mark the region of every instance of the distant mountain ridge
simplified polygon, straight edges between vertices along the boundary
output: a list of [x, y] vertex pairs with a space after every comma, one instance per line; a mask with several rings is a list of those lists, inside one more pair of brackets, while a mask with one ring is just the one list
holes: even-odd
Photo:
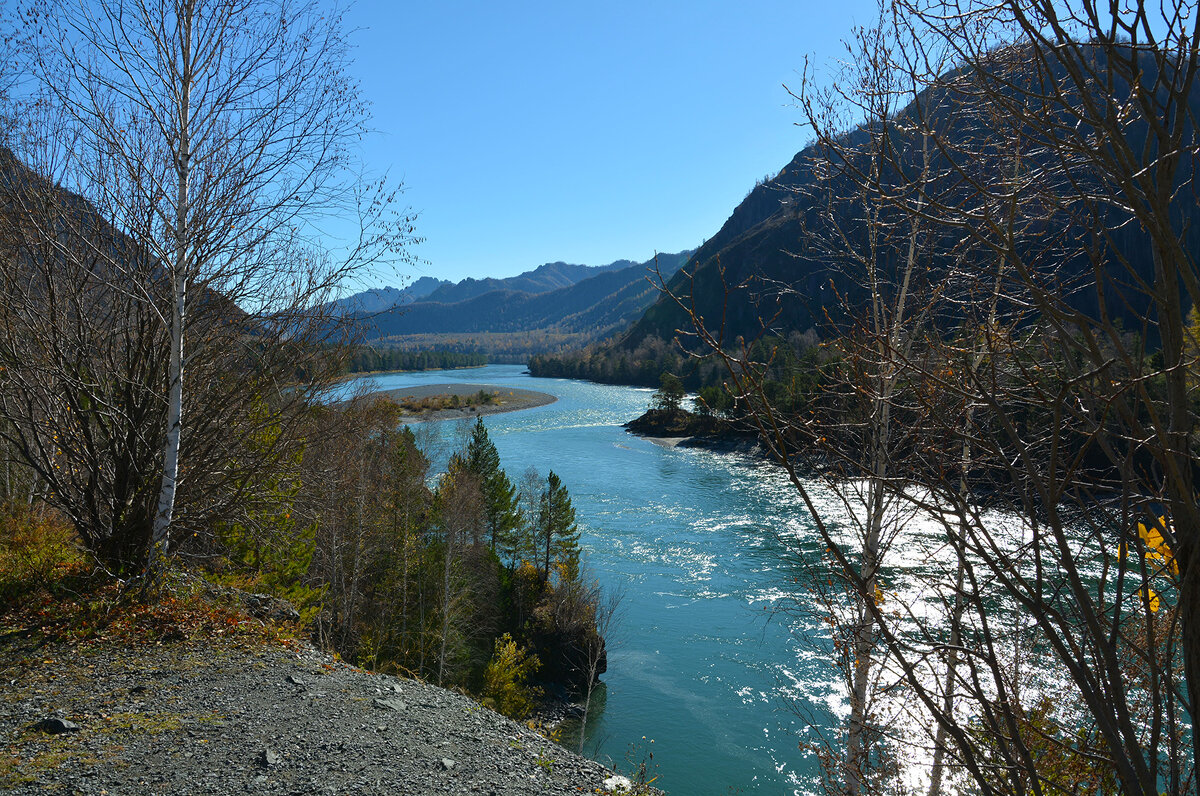
[[422, 299], [442, 287], [453, 284], [447, 281], [427, 276], [422, 276], [410, 285], [400, 288], [390, 286], [369, 289], [335, 301], [330, 303], [329, 308], [334, 314], [371, 314], [383, 311], [401, 304]]
[[[385, 339], [392, 336], [437, 333], [514, 333], [544, 330], [567, 334], [589, 334], [598, 337], [627, 325], [641, 314], [659, 294], [649, 279], [655, 260], [642, 263], [623, 261], [589, 271], [594, 275], [560, 288], [536, 293], [505, 289], [493, 289], [460, 301], [446, 302], [441, 297], [460, 295], [452, 290], [439, 289], [422, 301], [404, 305], [364, 319], [368, 339]], [[658, 256], [657, 265], [664, 279], [668, 279], [678, 271], [690, 252]], [[482, 282], [530, 284], [526, 274], [511, 280], [472, 280], [466, 291], [471, 294]], [[562, 270], [551, 270], [551, 274], [563, 274]], [[586, 268], [582, 266], [567, 266], [571, 269]]]
[[570, 286], [603, 272], [619, 270], [635, 265], [631, 260], [619, 260], [607, 265], [593, 266], [570, 264], [560, 261], [542, 265], [513, 277], [502, 279], [489, 278], [479, 279], [467, 278], [455, 284], [446, 283], [428, 295], [428, 300], [448, 304], [464, 301], [496, 291], [508, 291], [521, 293], [538, 294]]
[[[624, 260], [601, 267], [574, 266], [561, 263], [549, 264], [511, 279], [465, 280], [454, 286], [439, 288], [421, 301], [400, 305], [361, 319], [365, 337], [370, 340], [421, 334], [521, 333], [543, 331], [597, 338], [631, 323], [657, 296], [657, 290], [649, 279], [656, 264], [664, 279], [672, 277], [691, 253], [682, 251], [639, 264]], [[567, 281], [563, 287], [533, 291], [557, 281]], [[530, 290], [513, 290], [512, 285], [526, 285]], [[504, 286], [479, 292], [482, 286]], [[571, 281], [580, 274], [586, 278]], [[447, 301], [464, 295], [468, 298]]]
[[607, 265], [593, 266], [571, 264], [560, 261], [541, 265], [536, 268], [508, 278], [464, 279], [457, 283], [428, 276], [423, 276], [403, 288], [389, 286], [369, 289], [332, 302], [331, 309], [337, 314], [374, 314], [402, 305], [425, 300], [448, 304], [465, 301], [496, 291], [504, 291], [533, 294], [543, 293], [570, 286], [601, 273], [619, 270], [635, 265], [631, 260], [619, 260]]
[[[660, 255], [641, 263], [623, 259], [601, 266], [585, 266], [561, 262], [549, 263], [507, 279], [466, 279], [456, 284], [444, 283], [425, 277], [407, 289], [381, 288], [346, 297], [338, 303], [342, 315], [354, 323], [362, 340], [373, 345], [419, 350], [443, 350], [486, 353], [493, 361], [524, 362], [534, 354], [560, 351], [590, 344], [623, 329], [639, 318], [658, 296], [656, 269], [663, 280], [670, 280], [694, 252], [690, 251]], [[412, 287], [425, 294], [415, 296]]]

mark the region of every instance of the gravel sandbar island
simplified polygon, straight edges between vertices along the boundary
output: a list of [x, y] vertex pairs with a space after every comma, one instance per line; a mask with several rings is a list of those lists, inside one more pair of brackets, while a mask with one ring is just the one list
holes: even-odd
[[424, 385], [378, 391], [371, 395], [386, 397], [401, 405], [405, 419], [421, 422], [455, 419], [523, 410], [554, 403], [558, 398], [550, 394], [516, 388], [484, 384], [447, 383]]

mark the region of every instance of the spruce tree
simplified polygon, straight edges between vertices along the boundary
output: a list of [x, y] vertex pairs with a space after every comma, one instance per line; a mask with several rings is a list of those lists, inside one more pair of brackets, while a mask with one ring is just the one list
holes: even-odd
[[578, 570], [579, 544], [580, 531], [575, 523], [575, 512], [568, 492], [557, 475], [552, 470], [547, 477], [547, 487], [540, 499], [538, 525], [543, 551], [543, 580], [549, 578], [551, 558], [564, 564], [567, 577], [573, 579]]
[[490, 538], [489, 547], [494, 551], [511, 547], [511, 538], [520, 526], [522, 520], [516, 488], [500, 466], [500, 457], [494, 444], [490, 440], [482, 417], [478, 417], [466, 450], [465, 467], [478, 476], [485, 501], [485, 510]]
[[478, 417], [466, 449], [465, 464], [466, 468], [476, 474], [481, 482], [485, 482], [500, 470], [500, 458], [495, 445], [491, 441], [482, 417]]

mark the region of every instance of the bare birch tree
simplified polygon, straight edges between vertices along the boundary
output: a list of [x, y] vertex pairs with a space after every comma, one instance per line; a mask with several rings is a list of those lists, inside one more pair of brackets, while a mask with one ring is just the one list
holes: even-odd
[[[128, 246], [80, 246], [96, 264], [90, 270], [116, 301], [133, 302], [144, 308], [164, 337], [146, 352], [166, 371], [159, 399], [164, 410], [154, 466], [160, 484], [145, 540], [130, 562], [145, 562], [151, 572], [178, 543], [171, 535], [182, 487], [198, 473], [186, 460], [189, 436], [216, 407], [199, 405], [188, 393], [189, 373], [214, 359], [213, 306], [226, 308], [216, 324], [239, 326], [244, 367], [253, 368], [262, 352], [289, 340], [300, 351], [315, 309], [346, 276], [411, 242], [411, 219], [393, 214], [391, 196], [381, 183], [359, 185], [353, 166], [353, 145], [365, 131], [366, 108], [347, 69], [348, 51], [338, 10], [299, 0], [101, 0], [36, 0], [21, 10], [30, 37], [24, 64], [37, 86], [28, 105], [53, 109], [57, 123], [41, 143], [51, 166], [43, 176], [84, 198], [101, 223]], [[329, 255], [320, 227], [348, 211], [358, 217], [360, 234], [339, 257]], [[59, 258], [78, 257], [78, 251], [59, 250]]]

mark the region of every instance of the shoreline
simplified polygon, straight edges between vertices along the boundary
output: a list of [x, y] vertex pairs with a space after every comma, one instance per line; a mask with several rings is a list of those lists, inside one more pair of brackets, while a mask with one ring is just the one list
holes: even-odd
[[627, 433], [646, 439], [654, 444], [667, 449], [690, 448], [704, 449], [718, 453], [734, 453], [770, 461], [770, 457], [755, 433], [742, 429], [734, 429], [727, 423], [708, 416], [702, 416], [680, 409], [674, 411], [651, 409], [635, 419], [624, 424]]
[[639, 433], [628, 428], [626, 432], [644, 439], [658, 446], [669, 449], [700, 449], [722, 454], [736, 454], [762, 460], [766, 462], [775, 463], [756, 437], [749, 435], [733, 435], [722, 437], [707, 435], [679, 436], [660, 436]]
[[487, 367], [492, 363], [486, 363], [482, 365], [466, 365], [454, 367], [442, 368], [434, 368], [422, 370], [412, 370], [398, 369], [367, 371], [349, 372], [337, 377], [332, 381], [335, 383], [342, 383], [351, 380], [376, 376], [397, 374], [427, 373], [436, 370], [462, 370], [477, 369]]
[[497, 395], [494, 403], [454, 409], [450, 408], [416, 413], [402, 412], [401, 419], [408, 422], [425, 422], [460, 419], [525, 410], [554, 403], [559, 399], [551, 394], [516, 388], [485, 384], [443, 383], [368, 392], [367, 397], [385, 397], [398, 402], [406, 398], [417, 399], [449, 395], [469, 397], [482, 391]]

